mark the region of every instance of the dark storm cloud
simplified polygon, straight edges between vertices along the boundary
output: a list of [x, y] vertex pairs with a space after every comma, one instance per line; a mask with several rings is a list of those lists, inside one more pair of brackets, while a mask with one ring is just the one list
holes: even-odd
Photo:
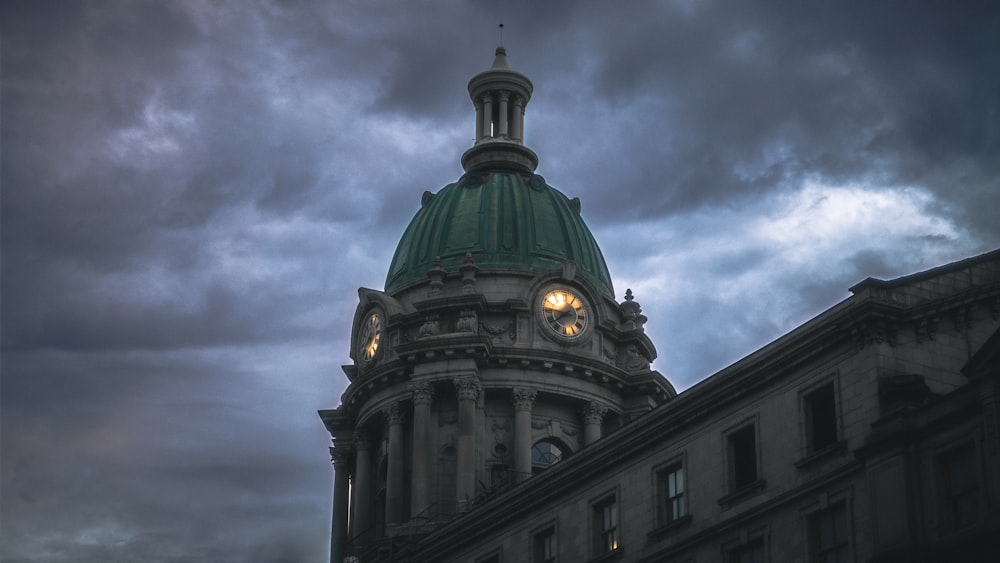
[[[642, 159], [628, 161], [631, 170], [603, 166], [604, 161], [576, 153], [565, 160], [584, 164], [580, 176], [621, 186], [614, 201], [599, 192], [598, 208], [609, 211], [660, 215], [740, 197], [757, 197], [769, 190], [781, 189], [808, 175], [839, 183], [871, 176], [886, 184], [920, 184], [951, 198], [972, 197], [966, 208], [973, 212], [980, 193], [997, 189], [998, 160], [985, 157], [996, 152], [1000, 82], [995, 67], [997, 13], [988, 3], [972, 3], [954, 10], [887, 3], [801, 3], [766, 7], [758, 3], [696, 3], [690, 11], [666, 8], [654, 12], [627, 8], [607, 26], [588, 28], [571, 47], [586, 61], [588, 80], [563, 86], [580, 120], [588, 120], [587, 108], [599, 107], [617, 122], [620, 106], [640, 106], [625, 135], [614, 136]], [[548, 133], [544, 142], [555, 145], [566, 138]], [[646, 199], [644, 206], [628, 206], [628, 200]], [[595, 137], [609, 124], [591, 122], [597, 129]], [[569, 151], [590, 149], [590, 145], [575, 144]], [[545, 103], [549, 106], [567, 102], [563, 97]], [[938, 177], [943, 170], [954, 170], [944, 178]]]
[[526, 2], [411, 4], [380, 2], [93, 2], [3, 4], [2, 156], [2, 489], [3, 561], [315, 561], [326, 553], [331, 477], [324, 432], [314, 410], [337, 406], [358, 286], [380, 288], [396, 242], [427, 190], [435, 191], [461, 176], [460, 155], [472, 144], [473, 126], [467, 80], [490, 65], [501, 21], [511, 66], [534, 80], [535, 94], [527, 110], [527, 142], [540, 156], [539, 172], [568, 195], [583, 199], [583, 212], [608, 258], [619, 296], [632, 287], [650, 320], [646, 328], [661, 352], [657, 365], [681, 390], [846, 296], [846, 288], [868, 275], [894, 277], [996, 246], [1000, 76], [997, 72], [999, 12], [991, 3], [940, 4], [896, 3]]

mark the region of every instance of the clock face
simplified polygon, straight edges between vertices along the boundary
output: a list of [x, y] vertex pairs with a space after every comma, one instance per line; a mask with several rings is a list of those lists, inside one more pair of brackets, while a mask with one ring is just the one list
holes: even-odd
[[359, 346], [361, 354], [361, 358], [364, 363], [369, 363], [374, 359], [378, 351], [383, 332], [381, 315], [377, 312], [372, 311], [368, 316], [361, 327], [359, 341]]
[[541, 309], [545, 324], [559, 335], [566, 338], [576, 337], [583, 333], [588, 324], [588, 314], [587, 307], [582, 298], [570, 291], [561, 289], [547, 292], [542, 300]]

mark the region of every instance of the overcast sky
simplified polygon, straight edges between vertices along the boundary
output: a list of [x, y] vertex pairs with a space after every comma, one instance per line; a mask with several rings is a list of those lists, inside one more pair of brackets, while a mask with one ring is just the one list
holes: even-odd
[[642, 305], [659, 357], [653, 366], [683, 390], [850, 295], [846, 288], [869, 276], [890, 279], [1000, 247], [1000, 18], [996, 2], [654, 2], [122, 1], [89, 2], [3, 2], [0, 47], [2, 154], [2, 532], [0, 558], [6, 562], [311, 562], [327, 558], [332, 474], [326, 434], [315, 410], [339, 404], [358, 286], [382, 289], [392, 250], [426, 190], [436, 191], [462, 175], [459, 159], [475, 134], [467, 79], [490, 66], [501, 21], [509, 63], [536, 84], [526, 117], [526, 142], [540, 157], [539, 173], [569, 197], [581, 197], [583, 214], [607, 257], [619, 300], [629, 287]]

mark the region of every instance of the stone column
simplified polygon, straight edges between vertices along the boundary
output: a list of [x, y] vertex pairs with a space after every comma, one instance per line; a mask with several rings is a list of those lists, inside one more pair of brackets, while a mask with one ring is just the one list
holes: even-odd
[[386, 522], [391, 523], [399, 523], [402, 519], [403, 498], [404, 490], [404, 436], [403, 430], [404, 412], [400, 401], [396, 401], [382, 411], [389, 423], [387, 459], [386, 508], [385, 506]]
[[513, 109], [511, 129], [511, 138], [517, 140], [523, 140], [523, 102], [523, 97], [515, 95], [513, 101]]
[[509, 93], [504, 91], [499, 94], [499, 129], [497, 137], [508, 137], [508, 107]]
[[601, 437], [601, 425], [608, 408], [595, 401], [592, 401], [582, 408], [582, 414], [584, 421], [584, 445], [588, 445], [600, 439]]
[[345, 557], [348, 540], [348, 513], [350, 489], [349, 485], [350, 459], [350, 450], [342, 446], [330, 447], [331, 459], [334, 465], [335, 471], [332, 524], [331, 535], [331, 562], [341, 563]]
[[429, 493], [430, 489], [429, 470], [429, 433], [428, 429], [433, 392], [431, 385], [427, 382], [413, 383], [410, 387], [413, 403], [413, 455], [411, 493], [411, 516], [419, 516], [428, 509], [430, 505]]
[[474, 100], [474, 104], [476, 112], [476, 125], [475, 142], [479, 142], [484, 137], [484, 130], [483, 105], [481, 100]]
[[481, 389], [477, 377], [461, 377], [453, 380], [458, 396], [458, 418], [457, 451], [456, 499], [460, 510], [468, 510], [468, 504], [475, 498], [476, 470], [476, 456], [475, 425], [476, 401]]
[[513, 449], [513, 461], [514, 481], [520, 481], [531, 475], [532, 469], [531, 450], [532, 446], [531, 435], [531, 422], [532, 408], [537, 392], [533, 390], [514, 388], [513, 393], [514, 416]]
[[492, 128], [492, 96], [489, 94], [482, 96], [483, 112], [483, 121], [482, 119], [483, 133], [483, 137], [493, 137], [494, 135]]
[[363, 436], [357, 435], [355, 439], [355, 449], [356, 453], [355, 470], [354, 502], [352, 508], [354, 512], [354, 520], [351, 524], [351, 534], [355, 543], [363, 544], [371, 538], [372, 526], [371, 510], [372, 506], [372, 483], [370, 442]]

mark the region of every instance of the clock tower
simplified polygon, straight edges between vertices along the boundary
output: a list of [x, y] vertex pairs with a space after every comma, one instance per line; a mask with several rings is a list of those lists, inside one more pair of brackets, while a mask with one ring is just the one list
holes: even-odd
[[331, 561], [340, 562], [349, 555], [364, 561], [401, 547], [572, 455], [586, 455], [586, 447], [617, 427], [676, 396], [674, 389], [661, 374], [649, 368], [657, 353], [643, 329], [646, 318], [629, 290], [618, 303], [603, 255], [581, 215], [581, 200], [568, 198], [535, 172], [539, 158], [524, 144], [525, 110], [533, 92], [532, 81], [508, 67], [505, 49], [498, 46], [492, 67], [470, 79], [468, 90], [475, 109], [475, 143], [460, 158], [465, 172], [458, 181], [421, 197], [420, 207], [400, 239], [382, 290], [361, 288], [352, 326], [351, 364], [343, 367], [349, 383], [338, 408], [319, 412], [334, 441], [331, 452], [335, 467]]

